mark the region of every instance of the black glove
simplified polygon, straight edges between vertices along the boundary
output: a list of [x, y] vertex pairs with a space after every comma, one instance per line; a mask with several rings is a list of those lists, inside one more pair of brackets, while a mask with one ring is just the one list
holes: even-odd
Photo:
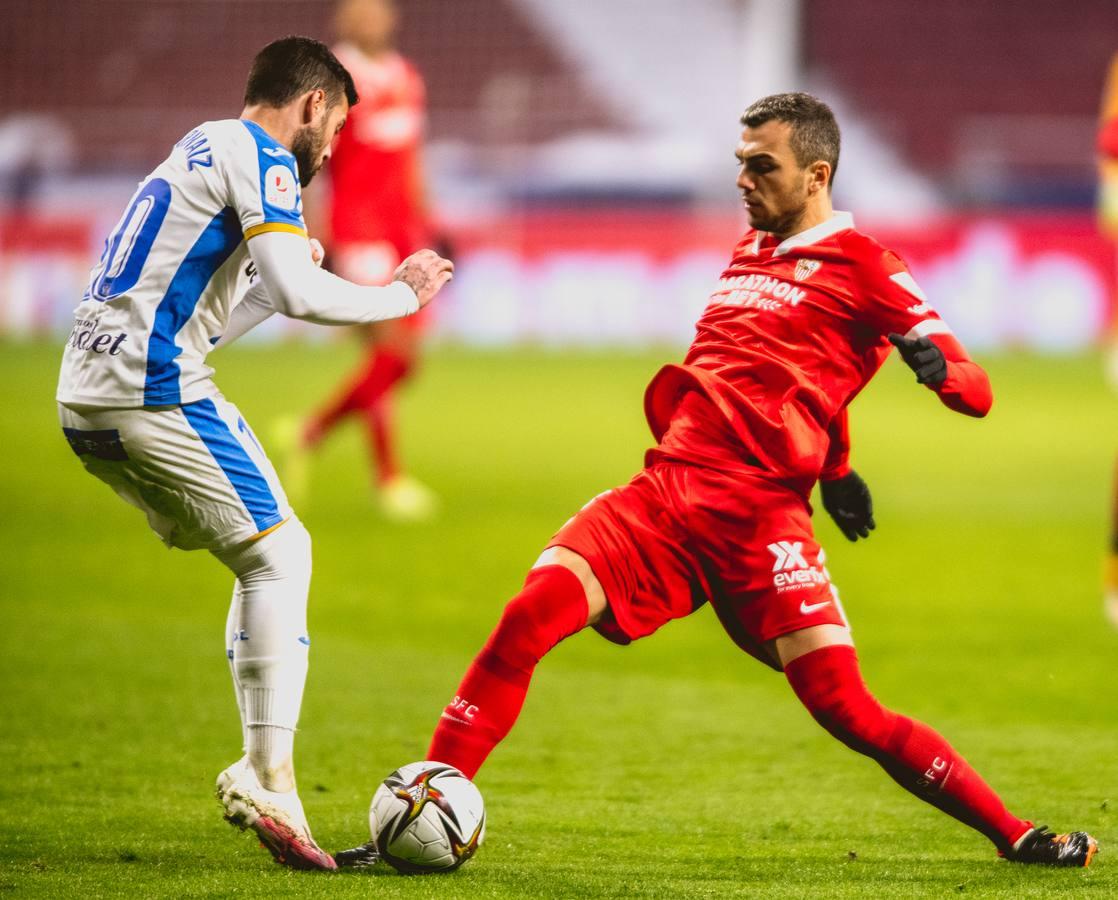
[[890, 333], [887, 338], [899, 351], [906, 364], [916, 373], [918, 383], [935, 386], [943, 383], [947, 376], [947, 363], [942, 351], [927, 337], [908, 339], [896, 333]]
[[848, 475], [833, 480], [820, 482], [820, 487], [822, 502], [825, 509], [849, 541], [856, 541], [860, 535], [864, 540], [875, 527], [873, 515], [872, 499], [867, 483], [855, 472], [851, 471]]

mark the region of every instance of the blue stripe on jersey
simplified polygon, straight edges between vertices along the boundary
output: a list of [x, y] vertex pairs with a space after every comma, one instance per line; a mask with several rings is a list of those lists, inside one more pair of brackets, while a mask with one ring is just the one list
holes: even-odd
[[[302, 217], [302, 205], [297, 163], [293, 154], [274, 139], [257, 123], [242, 119], [241, 121], [252, 136], [256, 145], [259, 168], [260, 190], [260, 200], [265, 223], [280, 222], [295, 225], [305, 230], [305, 224]], [[278, 165], [286, 167], [291, 173], [292, 177], [290, 186], [284, 185], [295, 192], [295, 203], [292, 209], [269, 202], [268, 177], [269, 170]]]
[[156, 311], [148, 346], [144, 400], [145, 406], [175, 405], [181, 402], [179, 379], [180, 368], [176, 361], [182, 350], [175, 342], [176, 336], [193, 314], [202, 294], [215, 274], [243, 241], [239, 218], [232, 208], [226, 207], [211, 220], [182, 261]]
[[211, 399], [205, 399], [180, 407], [188, 422], [201, 439], [230, 482], [253, 519], [259, 531], [265, 531], [283, 520], [274, 495], [265, 477], [218, 413], [216, 406]]

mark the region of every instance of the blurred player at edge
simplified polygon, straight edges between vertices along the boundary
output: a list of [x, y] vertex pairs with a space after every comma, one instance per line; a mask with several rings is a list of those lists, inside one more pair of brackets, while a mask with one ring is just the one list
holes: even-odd
[[895, 347], [923, 385], [951, 410], [984, 417], [993, 402], [989, 381], [927, 301], [901, 259], [856, 230], [850, 214], [832, 211], [830, 188], [839, 157], [839, 130], [829, 107], [807, 94], [781, 94], [758, 100], [743, 114], [737, 179], [752, 227], [746, 231], [697, 325], [697, 335], [682, 365], [664, 366], [648, 387], [644, 408], [658, 445], [646, 455], [646, 467], [629, 484], [596, 497], [562, 527], [543, 552], [441, 716], [426, 758], [455, 766], [471, 778], [517, 719], [536, 664], [557, 642], [589, 625], [619, 644], [638, 639], [709, 601], [729, 635], [741, 648], [784, 674], [794, 692], [818, 723], [848, 747], [877, 761], [902, 788], [988, 837], [1004, 857], [1022, 862], [1085, 866], [1098, 846], [1085, 832], [1057, 835], [1014, 815], [954, 748], [931, 727], [883, 707], [864, 684], [846, 617], [810, 525], [809, 493], [819, 478], [823, 505], [850, 540], [867, 537], [874, 526], [869, 490], [850, 465], [847, 408]]
[[[1101, 231], [1113, 240], [1118, 263], [1118, 53], [1112, 59], [1102, 101], [1098, 142], [1099, 162], [1099, 223]], [[1108, 554], [1105, 567], [1104, 599], [1106, 613], [1111, 623], [1118, 629], [1118, 464], [1116, 464], [1112, 493], [1112, 504]], [[1107, 374], [1112, 387], [1118, 391], [1118, 324], [1111, 333], [1107, 357]]]
[[[350, 117], [349, 127], [338, 137], [329, 168], [328, 250], [331, 264], [340, 275], [361, 284], [386, 284], [401, 259], [430, 241], [432, 235], [420, 152], [425, 120], [425, 89], [418, 71], [392, 47], [399, 16], [395, 0], [341, 0], [336, 9], [336, 31], [341, 41], [332, 49], [353, 75], [362, 103]], [[307, 488], [309, 456], [342, 420], [356, 413], [365, 427], [381, 508], [387, 517], [404, 520], [423, 519], [434, 513], [437, 503], [434, 493], [416, 479], [404, 473], [399, 460], [392, 399], [395, 388], [415, 371], [426, 317], [422, 314], [406, 319], [363, 326], [364, 358], [330, 402], [311, 414], [296, 435], [284, 435], [292, 444], [287, 475], [293, 496], [298, 497]], [[311, 222], [317, 211], [311, 198]]]
[[176, 144], [169, 157], [143, 181], [110, 237], [80, 304], [61, 368], [57, 397], [64, 434], [85, 468], [146, 514], [151, 528], [171, 547], [208, 550], [237, 576], [224, 637], [241, 719], [244, 757], [218, 776], [218, 797], [230, 823], [251, 828], [278, 861], [297, 868], [335, 869], [334, 862], [313, 841], [295, 786], [293, 745], [308, 664], [307, 600], [311, 570], [310, 535], [292, 510], [265, 453], [236, 407], [221, 396], [206, 360], [211, 348], [228, 344], [274, 312], [323, 324], [354, 324], [414, 314], [451, 277], [452, 265], [427, 249], [403, 261], [389, 287], [366, 287], [350, 283], [316, 267], [322, 248], [307, 240], [299, 193], [330, 155], [331, 143], [358, 98], [350, 75], [323, 43], [294, 36], [270, 44], [257, 55], [248, 78], [241, 118], [202, 123]]

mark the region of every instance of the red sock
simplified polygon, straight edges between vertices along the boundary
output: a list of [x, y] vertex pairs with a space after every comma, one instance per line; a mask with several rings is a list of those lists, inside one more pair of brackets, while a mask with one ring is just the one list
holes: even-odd
[[468, 670], [455, 696], [442, 713], [427, 754], [427, 759], [447, 763], [472, 778], [495, 746], [509, 733], [521, 710], [533, 671], [541, 658], [561, 640], [583, 628], [587, 620], [587, 602], [582, 584], [576, 575], [561, 565], [549, 565], [530, 571], [522, 591], [507, 605], [495, 630]]
[[308, 441], [316, 443], [325, 437], [340, 421], [353, 412], [372, 408], [391, 386], [405, 376], [411, 369], [410, 359], [390, 349], [376, 346], [366, 357], [361, 367], [334, 401], [314, 415], [307, 430]]
[[995, 793], [942, 736], [925, 724], [887, 710], [871, 695], [862, 679], [854, 649], [848, 646], [830, 646], [806, 654], [790, 662], [784, 669], [790, 685], [814, 718], [841, 742], [877, 761], [894, 780], [909, 792], [987, 836], [1002, 851], [1008, 850], [1032, 825], [1012, 815]]
[[395, 449], [395, 423], [390, 395], [384, 395], [376, 404], [365, 410], [365, 418], [369, 441], [378, 482], [383, 485], [401, 473]]

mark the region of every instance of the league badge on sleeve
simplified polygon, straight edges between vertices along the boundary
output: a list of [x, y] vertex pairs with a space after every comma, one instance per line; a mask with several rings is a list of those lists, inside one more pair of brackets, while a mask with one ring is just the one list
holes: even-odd
[[298, 203], [298, 190], [294, 174], [287, 166], [277, 164], [272, 166], [266, 171], [264, 180], [265, 188], [265, 200], [270, 205], [285, 210], [295, 210]]

